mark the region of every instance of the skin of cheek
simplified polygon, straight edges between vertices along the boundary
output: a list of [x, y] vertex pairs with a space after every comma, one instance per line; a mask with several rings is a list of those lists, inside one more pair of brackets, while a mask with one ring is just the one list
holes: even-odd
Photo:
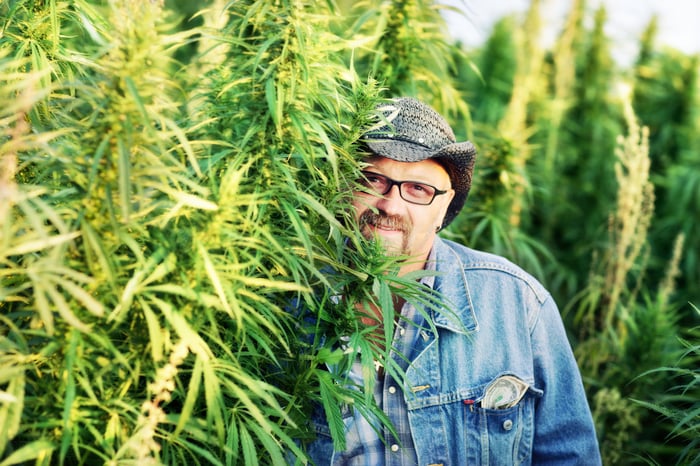
[[[382, 243], [388, 254], [397, 255], [405, 255], [421, 259], [426, 258], [432, 246], [436, 233], [436, 227], [441, 224], [452, 196], [437, 199], [429, 206], [406, 205], [404, 210], [393, 207], [385, 210], [383, 206], [389, 202], [399, 202], [407, 204], [403, 201], [387, 200], [364, 194], [358, 194], [353, 204], [355, 211], [355, 218], [361, 228], [361, 233], [368, 239], [376, 239]], [[361, 220], [363, 216], [385, 225], [393, 220], [401, 225], [400, 231], [387, 232], [366, 224]], [[376, 211], [376, 215], [371, 214]]]

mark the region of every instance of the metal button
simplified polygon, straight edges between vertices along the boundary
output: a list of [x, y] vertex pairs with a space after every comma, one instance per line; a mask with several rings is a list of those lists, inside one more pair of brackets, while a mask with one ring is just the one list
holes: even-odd
[[389, 393], [393, 394], [396, 393], [396, 387], [394, 386], [390, 386], [388, 390], [389, 392]]
[[399, 446], [396, 444], [392, 444], [390, 448], [392, 452], [397, 452], [399, 450]]
[[513, 421], [509, 419], [504, 421], [503, 426], [504, 430], [508, 431], [512, 429], [513, 425]]

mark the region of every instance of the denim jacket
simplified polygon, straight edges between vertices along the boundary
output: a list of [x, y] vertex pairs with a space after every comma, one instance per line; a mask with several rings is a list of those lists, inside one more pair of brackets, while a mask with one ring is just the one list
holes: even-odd
[[[434, 287], [445, 299], [451, 311], [431, 313], [438, 334], [430, 332], [418, 340], [413, 359], [407, 370], [403, 395], [407, 404], [411, 432], [420, 466], [547, 464], [566, 465], [597, 465], [601, 463], [594, 426], [579, 372], [557, 308], [550, 295], [539, 282], [520, 268], [500, 257], [470, 249], [451, 241], [436, 238], [434, 245], [437, 272]], [[486, 389], [491, 382], [505, 375], [515, 376], [530, 386], [517, 404], [505, 409], [488, 409], [481, 406]], [[318, 438], [307, 449], [316, 465], [334, 464], [332, 442], [322, 421], [317, 419]], [[350, 409], [345, 424], [352, 429], [353, 415]]]

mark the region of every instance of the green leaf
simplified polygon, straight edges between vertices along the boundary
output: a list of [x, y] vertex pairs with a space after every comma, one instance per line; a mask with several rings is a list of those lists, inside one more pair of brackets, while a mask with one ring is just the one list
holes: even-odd
[[172, 436], [176, 437], [187, 428], [188, 423], [191, 421], [192, 416], [200, 395], [204, 361], [200, 358], [196, 358], [192, 373], [189, 379], [189, 384], [186, 390], [186, 397], [180, 412], [177, 424]]
[[319, 382], [319, 386], [322, 404], [326, 417], [333, 441], [335, 451], [344, 451], [346, 445], [345, 436], [345, 426], [342, 418], [341, 407], [336, 397], [337, 389], [333, 381], [330, 373], [326, 371], [316, 371], [317, 377]]
[[268, 78], [265, 83], [265, 95], [267, 102], [268, 110], [271, 117], [276, 127], [278, 133], [282, 132], [281, 131], [281, 116], [278, 112], [277, 92], [276, 88], [276, 84], [273, 78]]
[[259, 463], [256, 445], [244, 422], [239, 422], [239, 428], [241, 444], [241, 449], [243, 454], [244, 464], [247, 466], [257, 466]]
[[63, 244], [80, 236], [80, 232], [69, 233], [43, 237], [38, 239], [25, 242], [10, 248], [4, 253], [6, 256], [23, 255], [39, 251]]
[[119, 196], [119, 206], [121, 210], [123, 222], [127, 223], [130, 221], [131, 203], [131, 170], [130, 147], [124, 143], [122, 137], [116, 136], [116, 143], [118, 174]]
[[15, 376], [10, 379], [4, 391], [0, 391], [0, 458], [9, 441], [13, 439], [17, 434], [21, 425], [22, 414], [25, 402], [25, 374], [23, 370], [21, 371], [15, 371]]
[[45, 439], [39, 439], [24, 445], [6, 457], [0, 462], [0, 466], [22, 465], [32, 460], [35, 460], [35, 464], [49, 464], [48, 462], [55, 447], [53, 443]]
[[51, 300], [59, 315], [71, 326], [76, 329], [86, 333], [90, 332], [91, 327], [83, 322], [73, 313], [71, 308], [61, 293], [53, 284], [49, 282], [45, 286], [44, 290]]

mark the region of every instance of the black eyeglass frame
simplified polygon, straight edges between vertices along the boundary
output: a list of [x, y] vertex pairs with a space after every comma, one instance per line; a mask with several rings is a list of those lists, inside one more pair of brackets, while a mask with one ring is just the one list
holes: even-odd
[[[370, 171], [361, 171], [362, 175], [366, 178], [370, 176], [381, 178], [386, 180], [388, 185], [384, 192], [380, 192], [365, 184], [364, 180], [358, 180], [358, 182], [362, 184], [373, 192], [383, 196], [390, 192], [393, 186], [397, 186], [399, 190], [399, 194], [402, 199], [407, 202], [416, 205], [421, 205], [426, 206], [431, 204], [437, 196], [445, 194], [450, 190], [441, 190], [434, 186], [427, 183], [411, 180], [397, 181], [385, 175]], [[432, 198], [426, 203], [422, 203], [407, 199], [404, 195], [402, 187], [404, 183], [411, 183], [428, 187], [434, 190]]]

